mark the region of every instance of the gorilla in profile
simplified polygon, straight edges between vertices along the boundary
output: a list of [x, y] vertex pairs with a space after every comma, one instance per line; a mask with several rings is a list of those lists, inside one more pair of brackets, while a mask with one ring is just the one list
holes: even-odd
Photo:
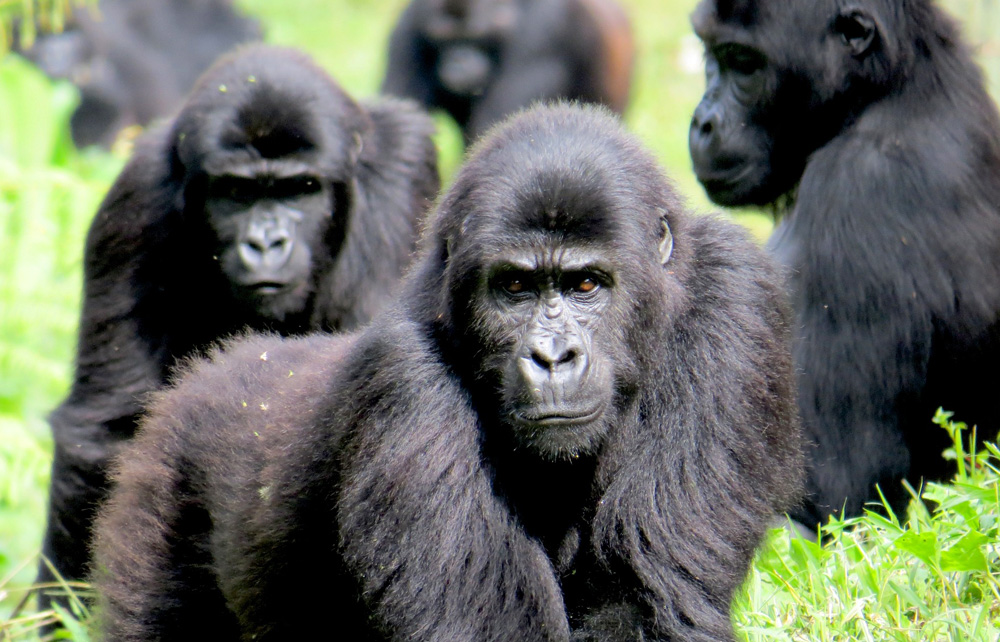
[[806, 500], [793, 516], [811, 528], [837, 512], [852, 517], [883, 497], [897, 514], [905, 514], [910, 495], [902, 481], [943, 480], [954, 474], [954, 465], [940, 456], [951, 441], [931, 420], [938, 406], [953, 410], [966, 422], [978, 424], [979, 437], [994, 438], [1000, 425], [1000, 202], [1000, 117], [956, 25], [930, 0], [789, 2], [785, 0], [703, 0], [691, 19], [706, 48], [706, 92], [690, 123], [690, 149], [697, 176], [713, 200], [724, 205], [775, 204], [783, 215], [767, 245], [785, 267], [795, 315], [793, 345], [803, 426], [810, 444]]
[[711, 217], [687, 217], [655, 162], [604, 109], [559, 105], [532, 109], [495, 130], [476, 147], [422, 238], [420, 253], [393, 306], [357, 334], [286, 339], [255, 337], [229, 343], [206, 360], [192, 361], [175, 387], [158, 395], [135, 443], [118, 461], [117, 485], [99, 520], [95, 562], [101, 632], [105, 640], [289, 640], [314, 639], [458, 641], [563, 640], [733, 640], [728, 608], [768, 524], [797, 497], [802, 464], [788, 344], [788, 319], [775, 268], [742, 230]]
[[[48, 521], [43, 553], [65, 579], [86, 577], [92, 520], [107, 488], [106, 465], [120, 444], [132, 437], [145, 395], [163, 385], [176, 361], [246, 327], [289, 335], [316, 329], [337, 330], [355, 328], [382, 307], [412, 255], [421, 218], [439, 188], [431, 121], [414, 106], [394, 99], [359, 105], [306, 56], [290, 50], [257, 45], [223, 59], [204, 75], [176, 119], [142, 139], [93, 219], [85, 247], [84, 295], [74, 381], [69, 395], [50, 417], [55, 443]], [[43, 561], [39, 580], [51, 581], [52, 571]]]

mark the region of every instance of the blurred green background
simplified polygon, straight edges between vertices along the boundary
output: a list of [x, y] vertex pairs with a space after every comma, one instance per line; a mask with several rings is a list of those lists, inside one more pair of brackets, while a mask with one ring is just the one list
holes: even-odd
[[[69, 145], [68, 118], [77, 98], [71, 85], [50, 82], [13, 54], [0, 58], [0, 639], [3, 618], [33, 578], [41, 534], [51, 444], [45, 417], [67, 391], [72, 363], [81, 284], [81, 254], [84, 234], [98, 203], [127, 156], [127, 145], [110, 153], [92, 149], [79, 152]], [[639, 51], [627, 123], [659, 157], [681, 192], [697, 210], [712, 208], [693, 177], [687, 154], [687, 124], [703, 90], [701, 47], [690, 31], [688, 16], [696, 0], [621, 0], [632, 15]], [[299, 47], [308, 51], [355, 96], [374, 95], [382, 77], [388, 33], [406, 0], [238, 0], [239, 5], [262, 20], [267, 41]], [[945, 3], [962, 22], [988, 73], [994, 95], [1000, 93], [1000, 5], [996, 0], [951, 0]], [[461, 160], [460, 141], [456, 128], [445, 117], [439, 117], [439, 142], [446, 181]], [[770, 220], [757, 212], [735, 213], [763, 239], [770, 230]]]

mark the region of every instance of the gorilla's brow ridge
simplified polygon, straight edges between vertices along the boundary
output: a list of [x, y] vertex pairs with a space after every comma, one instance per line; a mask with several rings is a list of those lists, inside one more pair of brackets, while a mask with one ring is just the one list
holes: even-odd
[[[592, 248], [567, 246], [563, 242], [556, 242], [543, 247], [521, 248], [505, 248], [487, 255], [483, 263], [489, 275], [509, 270], [531, 272], [549, 270], [565, 272], [593, 271], [608, 275], [615, 272], [603, 257], [605, 253]], [[553, 247], [559, 247], [559, 255], [554, 255], [552, 251]]]

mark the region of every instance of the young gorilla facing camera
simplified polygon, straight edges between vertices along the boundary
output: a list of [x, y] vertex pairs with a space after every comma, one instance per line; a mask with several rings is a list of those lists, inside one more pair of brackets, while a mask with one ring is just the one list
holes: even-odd
[[561, 640], [732, 640], [729, 607], [767, 525], [798, 496], [802, 464], [788, 347], [788, 319], [775, 268], [742, 230], [716, 219], [687, 217], [654, 160], [605, 110], [559, 105], [528, 110], [492, 132], [474, 149], [429, 227], [395, 306], [357, 334], [286, 339], [256, 337], [229, 343], [205, 361], [194, 361], [174, 388], [159, 394], [134, 445], [119, 459], [118, 485], [99, 519], [95, 576], [103, 640], [288, 640], [309, 639], [462, 641]]

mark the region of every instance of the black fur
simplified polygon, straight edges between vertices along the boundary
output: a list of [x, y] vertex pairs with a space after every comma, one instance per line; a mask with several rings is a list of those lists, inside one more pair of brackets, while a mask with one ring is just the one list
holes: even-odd
[[836, 511], [856, 516], [868, 501], [878, 501], [876, 482], [897, 514], [905, 510], [909, 496], [900, 481], [940, 480], [951, 475], [954, 467], [940, 457], [949, 438], [930, 421], [939, 405], [956, 412], [960, 419], [979, 426], [979, 436], [993, 437], [1000, 423], [1000, 370], [995, 366], [1000, 356], [1000, 118], [956, 25], [929, 0], [790, 3], [783, 0], [707, 0], [698, 7], [693, 21], [709, 52], [708, 90], [694, 117], [691, 137], [696, 169], [713, 199], [730, 204], [779, 202], [787, 206], [768, 247], [789, 269], [789, 286], [796, 312], [794, 353], [804, 428], [812, 443], [808, 503], [794, 515], [811, 526]]
[[[465, 641], [594, 640], [732, 640], [729, 604], [769, 523], [797, 497], [802, 463], [792, 384], [786, 312], [775, 269], [743, 231], [712, 217], [687, 218], [653, 159], [603, 110], [557, 106], [530, 110], [492, 133], [475, 149], [442, 203], [396, 306], [358, 334], [282, 340], [264, 337], [229, 343], [206, 361], [193, 362], [176, 387], [159, 395], [134, 445], [119, 459], [118, 484], [99, 521], [95, 560], [101, 634], [105, 640], [294, 640], [305, 639]], [[605, 414], [607, 432], [589, 449], [541, 454], [492, 409], [503, 395], [488, 364], [511, 357], [503, 338], [522, 329], [506, 327], [494, 309], [511, 309], [482, 270], [529, 246], [563, 262], [582, 250], [602, 265], [603, 314], [586, 319], [593, 354], [611, 355], [613, 401]], [[673, 231], [674, 251], [661, 266], [664, 224]]]
[[[358, 105], [305, 56], [290, 50], [255, 45], [224, 59], [207, 72], [176, 119], [142, 139], [95, 216], [86, 242], [84, 297], [74, 381], [68, 396], [50, 417], [55, 443], [47, 531], [43, 551], [64, 577], [77, 580], [86, 576], [91, 525], [96, 510], [107, 489], [106, 464], [119, 445], [132, 437], [145, 395], [164, 384], [175, 361], [247, 327], [287, 334], [356, 328], [384, 305], [414, 251], [418, 226], [438, 187], [432, 122], [413, 106], [393, 99]], [[273, 296], [238, 295], [233, 271], [219, 257], [237, 241], [225, 238], [206, 208], [208, 178], [233, 172], [304, 172], [319, 184], [307, 195], [330, 194], [317, 211], [303, 210], [297, 227], [313, 231], [309, 238], [296, 239], [305, 257], [298, 267], [303, 281], [293, 293]], [[262, 137], [272, 146], [292, 140], [285, 153], [264, 156]], [[259, 128], [253, 115], [260, 113], [273, 129]], [[263, 205], [240, 202], [235, 205], [259, 212]], [[245, 215], [227, 212], [229, 224]], [[53, 577], [44, 564], [39, 579]]]
[[603, 104], [621, 114], [627, 107], [634, 55], [634, 44], [628, 18], [616, 0], [413, 0], [402, 14], [391, 36], [387, 72], [381, 90], [386, 93], [415, 99], [427, 107], [440, 107], [454, 118], [463, 131], [466, 141], [474, 140], [500, 119], [538, 100], [565, 98]]

